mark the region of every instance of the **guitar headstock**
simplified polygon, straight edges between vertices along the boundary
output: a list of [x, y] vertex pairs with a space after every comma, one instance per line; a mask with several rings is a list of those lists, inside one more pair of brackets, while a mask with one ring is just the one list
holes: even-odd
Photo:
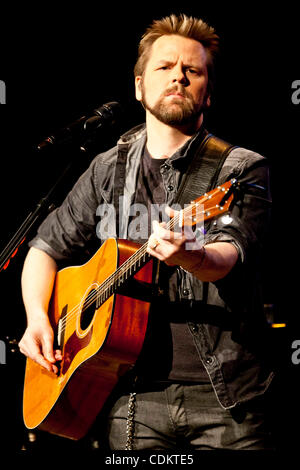
[[234, 196], [234, 192], [238, 185], [237, 179], [231, 179], [207, 193], [193, 201], [191, 201], [191, 204], [181, 211], [180, 220], [179, 224], [181, 227], [186, 226], [192, 226], [196, 224], [219, 216], [228, 211], [232, 202]]

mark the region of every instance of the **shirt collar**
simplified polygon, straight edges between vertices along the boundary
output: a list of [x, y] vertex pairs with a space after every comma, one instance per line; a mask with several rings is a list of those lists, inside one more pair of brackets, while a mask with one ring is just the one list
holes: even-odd
[[197, 148], [207, 134], [207, 132], [203, 125], [202, 125], [196, 133], [181, 147], [169, 158], [170, 163], [171, 162], [177, 162], [179, 160], [185, 159], [188, 156], [192, 154], [195, 148]]

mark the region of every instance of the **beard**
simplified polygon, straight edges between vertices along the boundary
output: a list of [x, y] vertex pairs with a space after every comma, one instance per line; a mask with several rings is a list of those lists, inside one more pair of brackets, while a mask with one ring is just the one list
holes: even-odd
[[[143, 80], [141, 84], [142, 98], [142, 103], [145, 109], [146, 109], [160, 121], [165, 124], [173, 126], [177, 126], [191, 124], [197, 121], [200, 115], [202, 114], [204, 107], [195, 102], [192, 95], [183, 88], [182, 86], [178, 85], [171, 87], [164, 92], [152, 107], [147, 101]], [[172, 102], [166, 102], [166, 96], [173, 92], [180, 93], [183, 97], [176, 98], [175, 95], [172, 99]]]

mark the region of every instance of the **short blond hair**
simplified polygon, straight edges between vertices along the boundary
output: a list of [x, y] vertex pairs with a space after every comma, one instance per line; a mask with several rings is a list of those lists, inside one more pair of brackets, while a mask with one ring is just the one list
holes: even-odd
[[146, 30], [140, 41], [138, 49], [138, 57], [134, 69], [134, 77], [143, 75], [148, 61], [153, 43], [160, 37], [164, 35], [179, 35], [184, 37], [193, 39], [201, 43], [205, 49], [207, 54], [208, 88], [210, 92], [213, 88], [214, 78], [214, 70], [215, 58], [219, 49], [219, 38], [214, 29], [201, 19], [188, 16], [184, 14], [180, 14], [179, 17], [174, 14], [154, 21]]

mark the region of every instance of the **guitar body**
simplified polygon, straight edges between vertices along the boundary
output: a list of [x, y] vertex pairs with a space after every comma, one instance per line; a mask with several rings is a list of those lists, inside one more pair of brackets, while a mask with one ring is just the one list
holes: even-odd
[[[58, 375], [49, 372], [28, 358], [26, 366], [23, 403], [24, 423], [30, 429], [37, 427], [55, 434], [73, 439], [78, 439], [85, 435], [122, 375], [135, 364], [142, 347], [147, 326], [150, 301], [116, 293], [112, 294], [98, 307], [95, 302], [89, 305], [93, 292], [127, 260], [141, 246], [125, 240], [108, 239], [88, 262], [81, 266], [65, 268], [57, 273], [52, 297], [49, 309], [49, 315], [54, 331], [59, 336], [63, 357]], [[151, 260], [135, 274], [134, 281], [151, 287], [153, 264]]]
[[[118, 240], [111, 238], [106, 241], [89, 261], [82, 266], [65, 268], [57, 273], [49, 310], [49, 317], [63, 355], [58, 375], [51, 373], [31, 360], [27, 359], [24, 388], [23, 407], [24, 421], [29, 430], [36, 427], [58, 435], [74, 439], [78, 439], [84, 436], [90, 427], [122, 375], [135, 364], [141, 350], [146, 332], [152, 292], [153, 268], [153, 259], [147, 253], [147, 242], [143, 246], [124, 240]], [[176, 223], [181, 227], [194, 225], [219, 216], [229, 210], [233, 197], [233, 193], [238, 184], [233, 178], [192, 202], [188, 207], [178, 213], [167, 225], [168, 229], [173, 230]]]

